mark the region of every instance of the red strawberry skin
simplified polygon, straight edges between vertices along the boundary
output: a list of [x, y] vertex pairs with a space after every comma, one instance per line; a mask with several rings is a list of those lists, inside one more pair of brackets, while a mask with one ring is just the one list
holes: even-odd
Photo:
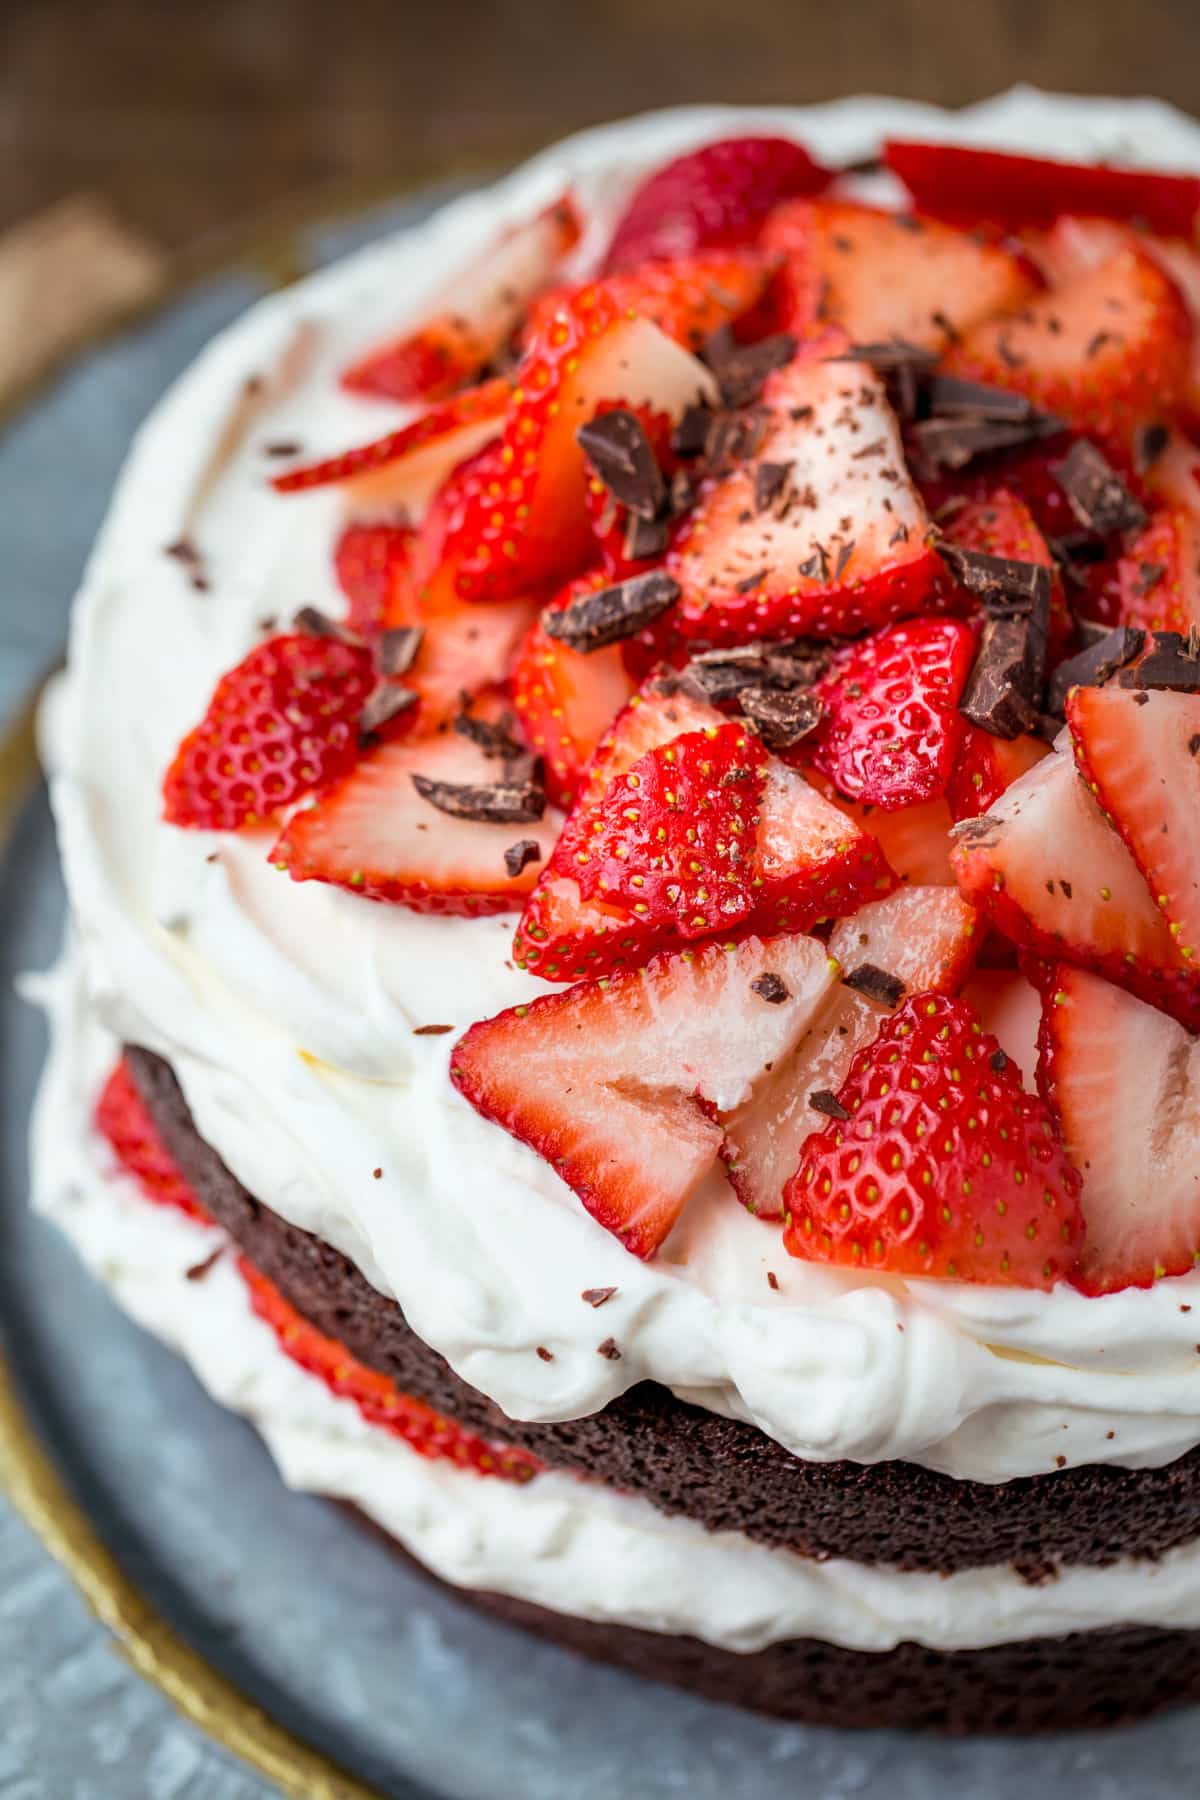
[[947, 796], [955, 822], [987, 813], [1010, 786], [1050, 753], [1049, 745], [1028, 735], [1022, 735], [1012, 740], [1001, 739], [965, 721], [965, 727], [947, 789]]
[[[539, 620], [529, 629], [518, 652], [512, 674], [513, 703], [526, 744], [532, 752], [544, 758], [547, 794], [550, 802], [566, 811], [573, 803], [589, 758], [633, 692], [634, 684], [627, 672], [619, 644], [584, 655], [551, 637]], [[563, 606], [579, 595], [608, 585], [608, 575], [588, 577], [569, 585], [560, 598]]]
[[957, 708], [974, 657], [975, 635], [967, 625], [951, 619], [915, 619], [889, 627], [852, 649], [822, 680], [816, 691], [826, 711], [810, 754], [846, 798], [892, 810], [941, 797], [953, 770], [964, 723]]
[[1083, 1238], [1079, 1175], [1066, 1156], [1045, 1103], [1024, 1092], [1019, 1071], [982, 1029], [972, 1008], [961, 1000], [926, 993], [907, 1001], [883, 1025], [873, 1043], [860, 1051], [837, 1098], [850, 1118], [831, 1121], [804, 1144], [799, 1169], [786, 1191], [785, 1245], [797, 1257], [863, 1270], [1048, 1289], [1074, 1271]]
[[361, 482], [446, 446], [453, 446], [452, 464], [468, 456], [497, 435], [512, 391], [508, 379], [497, 377], [428, 407], [411, 422], [365, 445], [282, 471], [271, 482], [278, 493], [302, 492], [314, 487], [351, 482]]
[[1114, 621], [1151, 630], [1167, 630], [1186, 635], [1193, 626], [1200, 625], [1200, 518], [1179, 506], [1156, 510], [1117, 563], [1115, 588], [1116, 614]]
[[122, 1057], [114, 1066], [96, 1102], [93, 1118], [95, 1129], [108, 1142], [122, 1168], [137, 1182], [144, 1196], [156, 1204], [173, 1207], [201, 1223], [211, 1222], [162, 1142], [153, 1119]]
[[544, 1467], [530, 1452], [481, 1439], [418, 1400], [400, 1391], [392, 1380], [355, 1359], [340, 1342], [323, 1334], [302, 1317], [275, 1286], [244, 1257], [237, 1262], [255, 1314], [271, 1328], [281, 1349], [302, 1368], [319, 1378], [333, 1395], [353, 1401], [367, 1422], [404, 1441], [414, 1451], [431, 1460], [447, 1460], [475, 1474], [516, 1482], [528, 1482]]
[[343, 530], [334, 550], [335, 570], [339, 585], [348, 602], [346, 622], [349, 629], [367, 637], [374, 637], [385, 627], [394, 589], [408, 567], [414, 535], [410, 527], [388, 522], [352, 523]]
[[[773, 272], [773, 261], [754, 251], [707, 251], [643, 264], [626, 272], [606, 275], [598, 286], [619, 313], [647, 318], [678, 344], [696, 352], [719, 326], [743, 319], [762, 300]], [[589, 284], [579, 283], [547, 292], [530, 310], [524, 334], [527, 344], [561, 311], [587, 290]]]
[[185, 737], [163, 781], [164, 818], [174, 825], [215, 830], [235, 830], [268, 822], [279, 810], [344, 773], [357, 756], [359, 715], [374, 680], [369, 652], [333, 638], [288, 633], [259, 645], [218, 681], [203, 720]]
[[[1044, 536], [1028, 504], [1024, 485], [1020, 495], [1006, 487], [993, 487], [990, 492], [956, 509], [944, 519], [947, 540], [963, 549], [1040, 565], [1051, 571], [1048, 637], [1049, 662], [1055, 663], [1072, 640], [1074, 626], [1066, 601], [1061, 577]], [[979, 616], [978, 600], [958, 585], [947, 568], [938, 582], [939, 598], [948, 609]], [[1062, 503], [1061, 488], [1042, 464], [1030, 464], [1025, 472], [1035, 490], [1043, 479], [1052, 484]], [[1065, 532], [1073, 522], [1063, 517], [1058, 524]]]
[[616, 228], [605, 259], [605, 270], [610, 272], [651, 260], [688, 254], [704, 249], [751, 243], [771, 208], [788, 197], [819, 192], [831, 177], [802, 146], [780, 137], [750, 136], [720, 140], [679, 157], [652, 173], [636, 190]]

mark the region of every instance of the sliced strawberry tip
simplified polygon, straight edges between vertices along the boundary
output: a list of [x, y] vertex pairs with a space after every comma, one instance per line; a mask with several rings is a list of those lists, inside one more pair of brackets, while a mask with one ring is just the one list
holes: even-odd
[[124, 1056], [115, 1063], [94, 1106], [93, 1123], [96, 1130], [108, 1143], [123, 1171], [134, 1179], [145, 1197], [157, 1204], [172, 1207], [203, 1224], [212, 1222], [163, 1142], [157, 1126], [133, 1078]]

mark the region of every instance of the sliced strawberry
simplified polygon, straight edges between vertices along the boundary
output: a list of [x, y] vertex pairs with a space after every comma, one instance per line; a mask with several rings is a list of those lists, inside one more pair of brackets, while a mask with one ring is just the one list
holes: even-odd
[[[413, 775], [455, 785], [491, 785], [501, 778], [502, 764], [486, 758], [472, 741], [449, 731], [439, 736], [387, 744], [363, 756], [350, 774], [310, 808], [295, 812], [271, 852], [271, 860], [294, 879], [326, 881], [374, 900], [396, 902], [418, 912], [476, 916], [520, 909], [556, 839], [552, 822], [493, 823], [448, 816], [417, 791]], [[532, 839], [540, 850], [538, 860], [516, 875], [509, 874], [504, 852], [520, 839]]]
[[[549, 980], [572, 980], [640, 961], [667, 944], [724, 930], [770, 932], [804, 930], [818, 918], [843, 914], [869, 895], [885, 891], [892, 884], [875, 841], [854, 827], [798, 775], [764, 753], [743, 725], [731, 725], [714, 709], [674, 697], [645, 696], [630, 705], [598, 750], [554, 854], [527, 907], [515, 940], [514, 959]], [[740, 832], [728, 814], [729, 791], [762, 781], [756, 810], [739, 810]], [[687, 781], [681, 791], [672, 788], [667, 750], [686, 737]], [[670, 792], [685, 793], [687, 802], [669, 821], [663, 815]], [[634, 778], [656, 797], [649, 818], [640, 806]], [[700, 869], [683, 872], [677, 856], [691, 846]], [[711, 833], [699, 816], [706, 800], [719, 824]], [[689, 810], [697, 844], [686, 844]], [[706, 759], [701, 740], [706, 734], [715, 754]]]
[[[513, 701], [527, 746], [545, 760], [547, 793], [551, 803], [567, 810], [576, 796], [585, 766], [633, 691], [634, 684], [627, 672], [619, 644], [584, 655], [550, 636], [537, 620], [523, 638], [512, 672]], [[606, 575], [570, 584], [559, 600], [565, 605], [582, 593], [607, 585]]]
[[962, 332], [997, 313], [1019, 307], [1039, 286], [1036, 272], [1025, 254], [1003, 245], [988, 243], [939, 222], [849, 202], [797, 200], [777, 208], [766, 223], [761, 239], [764, 250], [783, 254], [784, 325], [789, 329], [805, 333], [819, 320], [842, 326], [854, 343], [876, 343], [898, 338], [938, 352], [956, 341]]
[[163, 817], [173, 825], [229, 831], [261, 824], [302, 795], [339, 777], [357, 755], [358, 720], [374, 679], [368, 650], [336, 639], [296, 633], [277, 636], [259, 645], [218, 681], [202, 721], [184, 738], [163, 780]]
[[1083, 1175], [1082, 1205], [1087, 1232], [1078, 1283], [1087, 1293], [1100, 1294], [1132, 1286], [1147, 1287], [1162, 1277], [1187, 1273], [1200, 1261], [1200, 1045], [1178, 1022], [1095, 975], [1062, 964], [1045, 970], [1039, 1082], [1059, 1117], [1066, 1149]]
[[957, 707], [974, 659], [975, 637], [970, 627], [950, 619], [914, 619], [885, 628], [840, 657], [815, 689], [825, 711], [811, 750], [812, 758], [845, 797], [891, 810], [938, 798], [944, 793], [954, 765], [964, 722]]
[[955, 822], [988, 812], [1010, 786], [1049, 754], [1049, 745], [1027, 734], [1009, 741], [966, 723], [947, 790], [947, 796]]
[[238, 1260], [238, 1270], [247, 1286], [253, 1311], [273, 1332], [281, 1350], [307, 1372], [321, 1379], [334, 1396], [352, 1401], [368, 1424], [379, 1427], [402, 1440], [415, 1452], [431, 1460], [448, 1460], [479, 1475], [526, 1483], [544, 1467], [532, 1453], [478, 1437], [415, 1398], [401, 1392], [390, 1378], [362, 1364], [338, 1341], [317, 1331], [245, 1257]]
[[884, 144], [884, 158], [921, 209], [971, 225], [986, 223], [1012, 228], [1046, 223], [1063, 213], [1092, 214], [1145, 223], [1153, 231], [1190, 238], [1200, 209], [1200, 177], [1081, 164], [960, 145], [891, 139]]
[[926, 993], [905, 1002], [857, 1056], [837, 1096], [841, 1113], [804, 1144], [798, 1170], [785, 1191], [787, 1250], [798, 1258], [907, 1276], [923, 1276], [1048, 1289], [1073, 1271], [1083, 1233], [1079, 1205], [1080, 1177], [1066, 1157], [1045, 1102], [1024, 1092], [1019, 1069], [980, 1026], [973, 1009], [961, 1000]]
[[339, 585], [349, 604], [345, 623], [350, 629], [371, 638], [384, 628], [393, 590], [408, 568], [414, 535], [410, 527], [394, 523], [352, 523], [343, 530], [334, 549], [335, 571]]
[[1200, 850], [1195, 839], [1200, 797], [1200, 696], [1160, 691], [1146, 693], [1111, 687], [1073, 689], [1067, 699], [1067, 716], [1078, 764], [1108, 818], [1112, 821], [1145, 878], [1149, 892], [1167, 920], [1181, 958], [1190, 962], [1200, 951]]
[[1014, 944], [1055, 961], [1064, 958], [1090, 968], [1164, 1006], [1186, 1021], [1200, 1018], [1200, 984], [1184, 962], [1134, 860], [1114, 830], [1110, 829], [1078, 774], [1071, 754], [1058, 750], [1016, 781], [984, 816], [962, 823], [951, 859], [962, 891]]
[[830, 181], [830, 173], [815, 162], [803, 147], [782, 137], [746, 137], [719, 140], [676, 158], [649, 175], [635, 191], [617, 225], [604, 264], [609, 271], [665, 257], [676, 257], [705, 249], [751, 243], [770, 209], [789, 196], [819, 192]]
[[[739, 467], [707, 488], [666, 562], [683, 589], [678, 621], [690, 638], [718, 645], [738, 644], [759, 636], [854, 634], [920, 610], [937, 574], [938, 561], [928, 542], [928, 518], [906, 473], [896, 423], [879, 380], [866, 364], [809, 354], [770, 375], [763, 391], [768, 423], [754, 462]], [[756, 471], [765, 464], [782, 465], [787, 473], [773, 504], [760, 508], [756, 502]]]
[[[801, 1148], [821, 1118], [811, 1105], [812, 1096], [836, 1093], [845, 1080], [856, 1052], [874, 1039], [888, 1007], [849, 986], [838, 984], [789, 1057], [780, 1058], [762, 1078], [750, 1100], [725, 1119], [727, 1163], [732, 1186], [747, 1209], [766, 1219], [782, 1216], [784, 1187], [798, 1166]], [[955, 992], [970, 970], [979, 938], [977, 913], [951, 888], [911, 888], [870, 903], [835, 927], [828, 948], [845, 978], [868, 963], [897, 977], [909, 991]]]
[[820, 770], [801, 761], [800, 766], [819, 792], [879, 844], [887, 864], [902, 884], [918, 886], [955, 886], [955, 879], [950, 863], [952, 817], [947, 802], [941, 798], [891, 811], [846, 800]]
[[1154, 630], [1167, 630], [1186, 635], [1192, 627], [1200, 625], [1200, 515], [1177, 507], [1157, 510], [1118, 561], [1113, 588], [1116, 607], [1115, 621]]
[[274, 477], [272, 485], [279, 493], [291, 493], [331, 484], [352, 484], [355, 504], [405, 507], [414, 516], [422, 510], [429, 495], [454, 467], [500, 434], [512, 390], [508, 380], [498, 377], [429, 407], [407, 424], [381, 438], [313, 463], [289, 469]]
[[531, 308], [523, 334], [527, 344], [589, 287], [606, 295], [621, 315], [647, 318], [676, 343], [697, 352], [718, 328], [749, 315], [762, 298], [773, 272], [773, 261], [755, 251], [710, 250], [647, 263], [623, 273], [606, 275], [599, 283], [564, 286], [547, 293]]
[[96, 1130], [108, 1142], [122, 1169], [136, 1181], [144, 1196], [157, 1204], [172, 1207], [205, 1224], [211, 1221], [163, 1143], [154, 1120], [131, 1075], [124, 1056], [115, 1063], [96, 1102], [92, 1121]]
[[502, 436], [503, 475], [500, 490], [469, 503], [453, 543], [458, 594], [471, 600], [497, 600], [566, 580], [589, 560], [591, 536], [586, 505], [586, 462], [576, 434], [606, 402], [666, 412], [674, 421], [691, 402], [715, 395], [713, 379], [705, 367], [646, 319], [626, 317], [601, 282], [584, 288], [555, 313], [531, 343], [520, 365]]
[[1192, 350], [1192, 326], [1187, 307], [1173, 280], [1140, 248], [1126, 249], [1088, 274], [1033, 300], [1026, 308], [975, 327], [947, 356], [946, 366], [955, 373], [1021, 392], [1048, 412], [1095, 436], [1111, 454], [1129, 464], [1138, 427], [1170, 416], [1186, 390]]
[[657, 957], [644, 968], [539, 998], [472, 1026], [454, 1050], [450, 1075], [472, 1105], [542, 1155], [574, 1190], [592, 1216], [639, 1257], [650, 1257], [665, 1239], [695, 1187], [716, 1163], [723, 1137], [714, 1113], [745, 1102], [765, 1065], [787, 1054], [836, 979], [823, 946], [814, 938], [786, 937], [766, 942], [751, 937], [735, 948], [716, 945]]
[[399, 401], [443, 398], [479, 376], [484, 368], [506, 345], [520, 321], [524, 308], [551, 280], [560, 261], [576, 243], [581, 233], [581, 220], [568, 195], [536, 217], [507, 231], [474, 266], [462, 271], [455, 284], [453, 307], [434, 315], [415, 331], [369, 352], [343, 372], [342, 385], [349, 390]]

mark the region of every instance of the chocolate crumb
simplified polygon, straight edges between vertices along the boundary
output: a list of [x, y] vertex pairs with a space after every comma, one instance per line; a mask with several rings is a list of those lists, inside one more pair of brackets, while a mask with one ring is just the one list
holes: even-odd
[[774, 1005], [781, 1004], [789, 998], [789, 991], [783, 980], [774, 972], [766, 971], [750, 982], [751, 990], [767, 1003]]
[[524, 745], [513, 736], [514, 721], [511, 713], [504, 713], [495, 722], [475, 717], [468, 711], [461, 711], [453, 720], [454, 731], [475, 745], [487, 759], [509, 762], [525, 754]]
[[413, 1035], [422, 1036], [430, 1036], [443, 1035], [450, 1032], [455, 1028], [450, 1024], [427, 1024], [413, 1029]]
[[289, 458], [299, 456], [303, 447], [298, 441], [288, 440], [278, 440], [265, 443], [262, 447], [262, 453], [266, 456], [272, 458]]
[[1008, 1068], [1009, 1059], [1003, 1049], [998, 1048], [989, 1059], [989, 1065], [994, 1073], [1001, 1074]]
[[583, 1290], [580, 1297], [595, 1309], [603, 1305], [618, 1292], [616, 1285]]
[[882, 969], [871, 963], [867, 962], [841, 976], [843, 984], [863, 994], [867, 997], [893, 1007], [897, 1005], [906, 991], [905, 983], [897, 976]]
[[383, 1172], [381, 1167], [377, 1167], [372, 1170], [372, 1177], [376, 1180], [381, 1180]]
[[614, 1339], [610, 1337], [597, 1346], [597, 1353], [608, 1360], [620, 1360], [621, 1353]]
[[767, 1280], [768, 1284], [774, 1291], [778, 1291], [780, 1286], [778, 1278], [774, 1272], [767, 1270]]
[[509, 846], [504, 853], [505, 867], [510, 878], [516, 880], [529, 864], [541, 860], [542, 852], [538, 843], [531, 839], [521, 839]]
[[722, 327], [705, 342], [701, 355], [716, 377], [724, 403], [731, 407], [746, 406], [756, 399], [768, 375], [791, 361], [796, 354], [797, 340], [791, 333], [782, 332], [747, 345], [738, 344], [728, 327]]
[[771, 750], [789, 749], [812, 732], [821, 721], [823, 710], [820, 700], [813, 694], [800, 691], [784, 691], [762, 686], [749, 686], [736, 694], [741, 710], [758, 728], [764, 744]]
[[543, 1362], [549, 1362], [554, 1360], [553, 1354], [546, 1346], [538, 1345], [536, 1348], [536, 1354]]
[[188, 1267], [186, 1271], [186, 1279], [190, 1282], [197, 1282], [205, 1278], [223, 1255], [225, 1246], [221, 1244], [203, 1260]]
[[811, 1109], [831, 1119], [841, 1121], [849, 1120], [851, 1114], [841, 1103], [833, 1091], [825, 1089], [811, 1092], [808, 1097], [808, 1104]]

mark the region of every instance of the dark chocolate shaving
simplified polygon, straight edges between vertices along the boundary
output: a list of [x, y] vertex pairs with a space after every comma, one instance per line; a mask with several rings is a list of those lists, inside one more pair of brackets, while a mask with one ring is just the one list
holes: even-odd
[[821, 702], [813, 694], [795, 690], [787, 691], [758, 686], [742, 689], [738, 697], [742, 712], [757, 726], [763, 742], [771, 750], [789, 749], [812, 732], [820, 722], [822, 715]]
[[766, 414], [760, 409], [753, 408], [745, 411], [726, 411], [712, 414], [704, 450], [704, 459], [707, 471], [713, 474], [722, 473], [753, 456], [761, 443], [767, 424]]
[[532, 781], [516, 781], [493, 784], [455, 784], [434, 780], [413, 772], [411, 779], [421, 797], [438, 810], [452, 817], [475, 822], [502, 823], [531, 823], [539, 820], [545, 811], [545, 791], [540, 785]]
[[1138, 428], [1134, 435], [1133, 458], [1135, 472], [1140, 476], [1144, 476], [1159, 458], [1170, 442], [1170, 432], [1168, 427], [1160, 423], [1151, 423]]
[[1101, 535], [1140, 528], [1148, 521], [1145, 510], [1101, 452], [1088, 440], [1078, 439], [1064, 460], [1055, 466], [1054, 473], [1065, 494], [1072, 511], [1084, 527]]
[[945, 538], [939, 538], [935, 544], [938, 552], [958, 581], [979, 599], [986, 610], [996, 613], [1029, 612], [1048, 607], [1052, 584], [1052, 571], [1043, 564], [996, 556], [962, 547]]
[[929, 461], [942, 469], [957, 470], [966, 466], [979, 456], [1011, 450], [1059, 433], [1064, 428], [1061, 421], [1049, 415], [1032, 413], [1024, 419], [1011, 421], [983, 418], [936, 417], [920, 421], [912, 427], [912, 438], [918, 448]]
[[915, 418], [918, 412], [922, 385], [936, 365], [936, 357], [929, 351], [899, 338], [885, 342], [852, 345], [848, 351], [830, 360], [856, 360], [866, 362], [884, 381], [891, 402], [898, 416], [905, 421]]
[[504, 853], [505, 867], [510, 878], [516, 880], [528, 865], [542, 859], [542, 852], [538, 843], [531, 839], [521, 839], [509, 846]]
[[295, 615], [293, 624], [296, 631], [307, 635], [340, 641], [352, 645], [360, 645], [363, 641], [359, 636], [314, 606], [309, 605], [301, 608]]
[[893, 1007], [899, 1003], [905, 992], [905, 983], [897, 976], [869, 962], [865, 962], [842, 976], [843, 984], [880, 1003]]
[[1140, 659], [1122, 668], [1116, 676], [1116, 685], [1128, 689], [1195, 693], [1200, 692], [1200, 641], [1194, 629], [1186, 638], [1177, 633], [1159, 632], [1154, 634]]
[[670, 527], [667, 519], [647, 519], [631, 511], [624, 539], [624, 554], [630, 561], [640, 561], [660, 558], [666, 551], [670, 540]]
[[577, 439], [604, 486], [615, 499], [641, 518], [652, 521], [667, 501], [663, 476], [641, 422], [634, 413], [620, 408], [600, 414], [579, 429]]
[[705, 451], [713, 416], [712, 408], [702, 403], [693, 403], [685, 409], [672, 433], [671, 446], [676, 455], [685, 459], [700, 457]]
[[751, 990], [767, 1003], [774, 1005], [781, 1004], [789, 998], [789, 990], [780, 976], [772, 971], [766, 971], [750, 983]]
[[419, 1036], [434, 1036], [447, 1034], [454, 1030], [453, 1025], [447, 1024], [433, 1023], [414, 1028], [412, 1034]]
[[816, 1090], [808, 1095], [808, 1104], [811, 1109], [831, 1119], [839, 1121], [847, 1121], [851, 1116], [849, 1112], [840, 1102], [835, 1093], [830, 1090]]
[[1009, 1063], [1009, 1058], [1002, 1048], [998, 1048], [989, 1058], [989, 1065], [993, 1072], [999, 1075], [1004, 1073]]
[[393, 677], [407, 673], [414, 663], [419, 652], [424, 638], [424, 628], [417, 626], [389, 628], [382, 633], [376, 645], [376, 667], [382, 675]]
[[614, 1285], [583, 1290], [580, 1297], [595, 1309], [603, 1305], [616, 1294], [618, 1290]]
[[756, 466], [754, 481], [754, 497], [756, 509], [761, 512], [771, 507], [777, 502], [788, 486], [791, 470], [789, 463], [763, 461]]
[[724, 405], [731, 407], [746, 407], [757, 398], [768, 375], [791, 361], [796, 354], [797, 340], [791, 333], [781, 332], [752, 344], [739, 344], [727, 325], [710, 336], [701, 353], [703, 359], [714, 372]]
[[511, 713], [505, 713], [497, 720], [491, 721], [475, 717], [464, 710], [453, 719], [453, 727], [456, 733], [476, 745], [485, 758], [510, 762], [526, 755], [524, 745], [513, 736], [514, 720]]
[[621, 1353], [614, 1339], [610, 1337], [597, 1346], [597, 1353], [608, 1360], [620, 1360]]
[[681, 590], [677, 582], [662, 571], [655, 570], [594, 593], [582, 596], [561, 610], [545, 609], [541, 616], [542, 625], [548, 635], [585, 654], [618, 642], [635, 634], [656, 619], [679, 597]]
[[1027, 423], [1040, 417], [1037, 410], [1025, 396], [987, 384], [950, 375], [933, 373], [925, 385], [925, 395], [931, 414], [941, 418], [966, 418], [977, 421], [1004, 423]]
[[186, 536], [182, 536], [164, 548], [164, 554], [188, 567], [193, 567], [202, 563], [203, 559], [202, 553], [191, 539]]
[[397, 683], [385, 680], [379, 683], [368, 696], [359, 717], [359, 744], [366, 748], [374, 741], [379, 731], [392, 720], [415, 705], [420, 697], [416, 692]]
[[1031, 612], [987, 619], [982, 633], [979, 650], [959, 708], [966, 718], [991, 734], [1008, 739], [1037, 730], [1041, 719], [1041, 703], [1045, 680], [1048, 622], [1048, 595]]
[[1051, 713], [1062, 715], [1067, 694], [1074, 686], [1101, 687], [1142, 652], [1146, 634], [1138, 628], [1123, 626], [1105, 633], [1055, 669], [1051, 678], [1047, 698], [1047, 708]]

